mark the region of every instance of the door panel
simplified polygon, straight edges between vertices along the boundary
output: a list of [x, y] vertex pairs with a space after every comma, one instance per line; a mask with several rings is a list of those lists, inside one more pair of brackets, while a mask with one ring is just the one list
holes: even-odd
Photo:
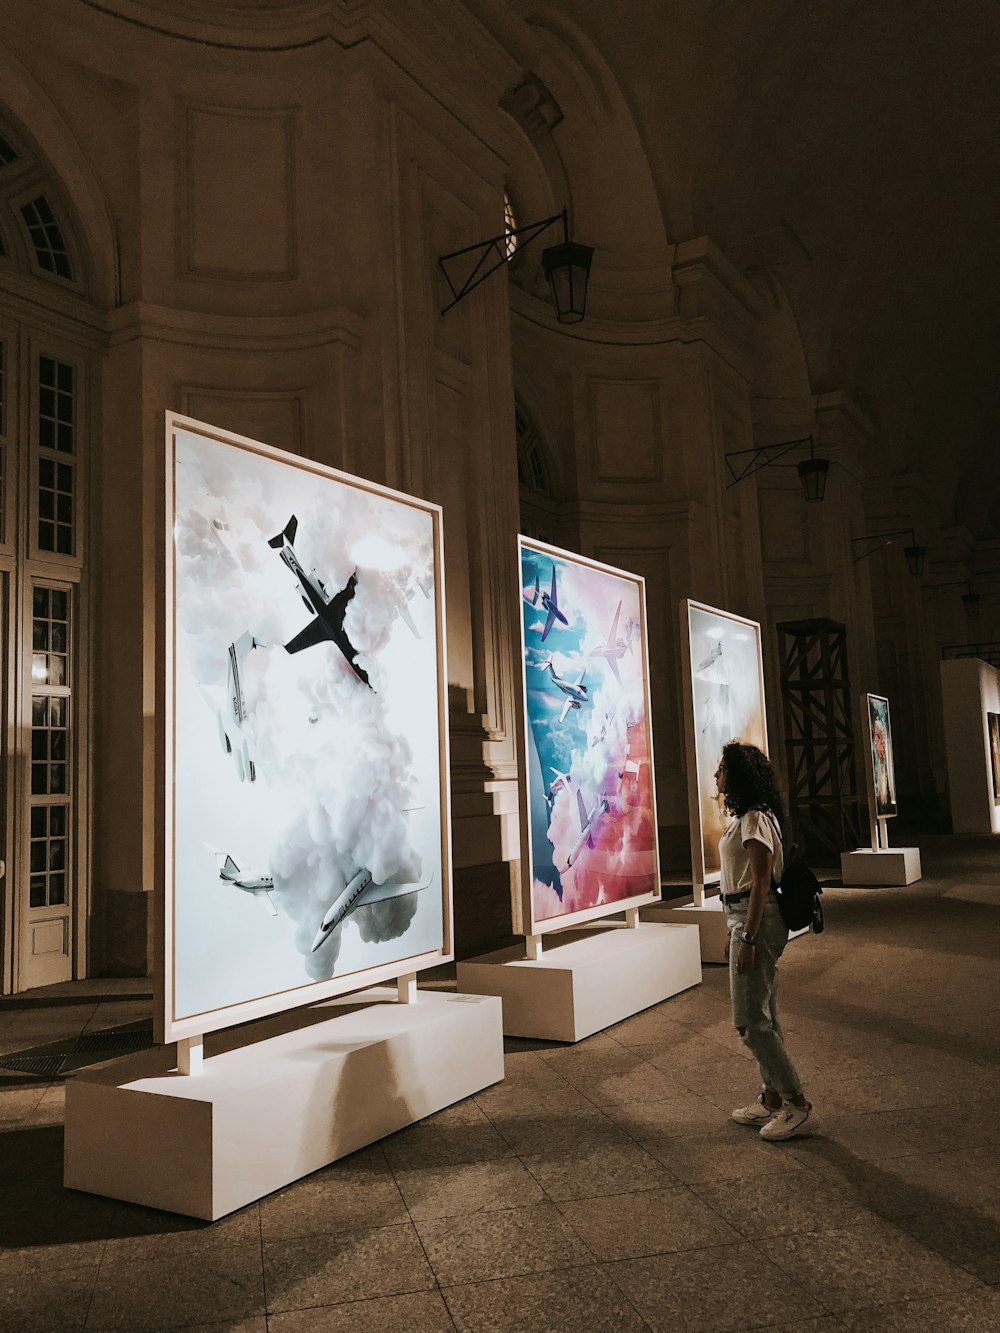
[[30, 603], [25, 609], [25, 640], [31, 644], [31, 668], [25, 687], [23, 734], [26, 740], [26, 823], [18, 897], [21, 946], [17, 987], [22, 990], [72, 978], [73, 792], [73, 738], [71, 684], [73, 677], [73, 586], [36, 578], [30, 585]]

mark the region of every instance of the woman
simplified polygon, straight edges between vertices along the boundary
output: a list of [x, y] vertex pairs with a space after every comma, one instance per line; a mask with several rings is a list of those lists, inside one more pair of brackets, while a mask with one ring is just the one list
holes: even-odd
[[732, 821], [720, 840], [721, 891], [728, 916], [729, 940], [727, 946], [734, 1023], [741, 1039], [758, 1061], [763, 1087], [758, 1101], [731, 1112], [737, 1123], [758, 1127], [762, 1138], [776, 1142], [814, 1131], [817, 1122], [786, 1049], [776, 1009], [776, 966], [789, 938], [773, 886], [784, 870], [781, 831], [782, 807], [774, 772], [766, 756], [755, 746], [734, 741], [724, 745], [715, 783]]

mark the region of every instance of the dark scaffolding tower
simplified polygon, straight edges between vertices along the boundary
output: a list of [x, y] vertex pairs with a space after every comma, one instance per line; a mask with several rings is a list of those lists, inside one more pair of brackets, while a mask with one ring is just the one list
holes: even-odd
[[781, 679], [790, 812], [804, 854], [815, 862], [837, 865], [840, 852], [860, 846], [859, 807], [855, 776], [855, 750], [845, 625], [829, 619], [820, 618], [778, 623], [782, 655]]

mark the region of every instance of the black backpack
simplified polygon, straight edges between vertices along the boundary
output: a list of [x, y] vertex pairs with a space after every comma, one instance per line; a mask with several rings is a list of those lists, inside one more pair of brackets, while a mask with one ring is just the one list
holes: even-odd
[[822, 888], [814, 874], [801, 856], [792, 856], [784, 865], [780, 884], [775, 884], [780, 912], [784, 922], [791, 932], [809, 927], [816, 933], [821, 933], [824, 928], [823, 908], [820, 899]]

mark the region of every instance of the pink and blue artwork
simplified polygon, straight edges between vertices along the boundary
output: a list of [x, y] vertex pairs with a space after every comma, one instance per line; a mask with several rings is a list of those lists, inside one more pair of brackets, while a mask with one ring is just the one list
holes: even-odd
[[524, 927], [583, 913], [592, 918], [621, 908], [632, 899], [659, 895], [643, 579], [521, 537], [520, 556], [526, 743], [530, 903], [524, 903]]

